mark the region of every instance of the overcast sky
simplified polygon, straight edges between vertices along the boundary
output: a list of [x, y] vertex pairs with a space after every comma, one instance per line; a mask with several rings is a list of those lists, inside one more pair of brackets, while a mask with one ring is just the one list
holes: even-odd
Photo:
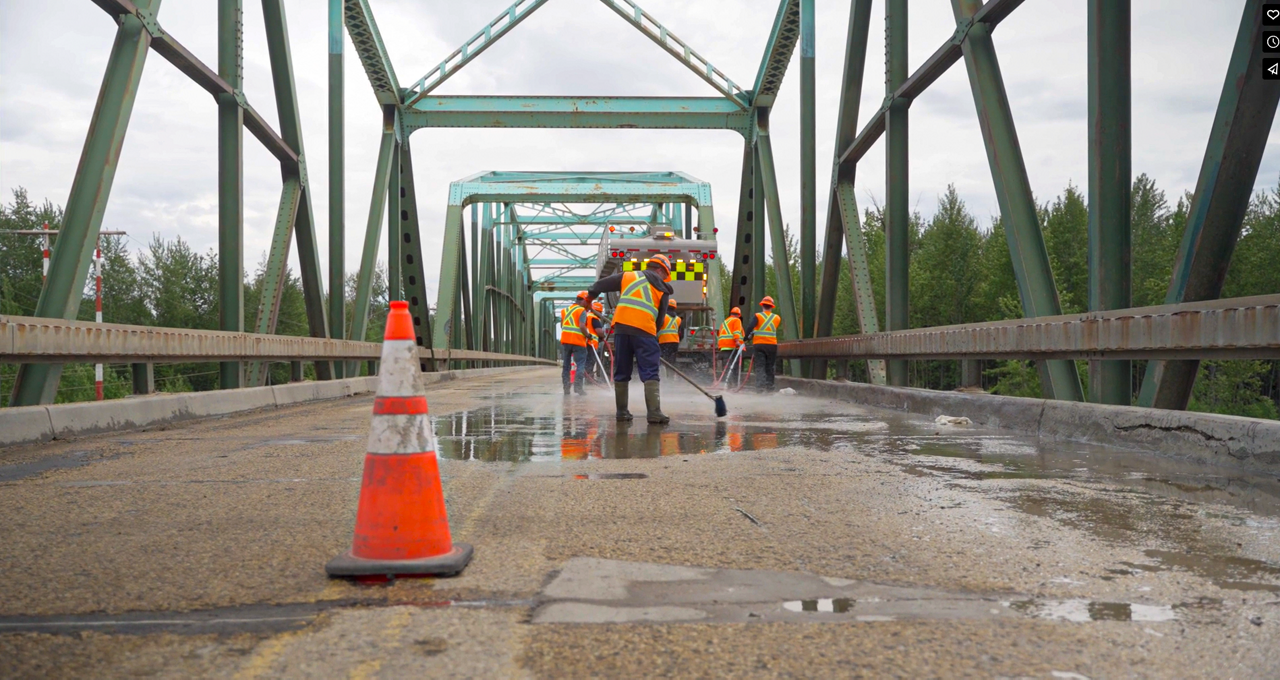
[[[115, 31], [112, 20], [87, 0], [0, 1], [0, 200], [8, 201], [14, 187], [25, 186], [35, 200], [66, 201]], [[439, 243], [449, 182], [484, 170], [681, 170], [711, 182], [723, 247], [731, 249], [743, 141], [737, 133], [621, 130], [453, 130], [420, 130], [412, 139], [424, 242]], [[1151, 174], [1172, 199], [1194, 187], [1245, 0], [1133, 0], [1133, 172]], [[439, 89], [440, 94], [714, 96], [716, 92], [596, 0], [553, 0]], [[153, 52], [147, 63], [102, 229], [127, 230], [136, 248], [155, 235], [183, 237], [202, 251], [217, 246], [216, 108], [210, 96]], [[1041, 202], [1087, 180], [1085, 0], [1028, 0], [995, 32], [995, 42], [1033, 188]], [[939, 80], [911, 108], [911, 194], [914, 207], [929, 216], [948, 183], [954, 183], [984, 227], [998, 210], [965, 70], [960, 63]], [[777, 6], [777, 0], [643, 0], [640, 5], [745, 88], [753, 82]], [[509, 0], [371, 0], [401, 84], [412, 83], [507, 6]], [[323, 261], [327, 261], [327, 16], [322, 0], [285, 0]], [[350, 41], [346, 42], [346, 247], [348, 272], [358, 266], [379, 137], [380, 113]], [[818, 182], [824, 187], [829, 177], [849, 0], [817, 0]], [[252, 136], [245, 134], [245, 268], [252, 273], [269, 244], [280, 187], [279, 166]], [[799, 210], [798, 55], [787, 74], [772, 120], [784, 219], [796, 227]], [[216, 1], [166, 0], [159, 23], [206, 63], [216, 67]], [[245, 89], [248, 100], [274, 126], [276, 118], [260, 4], [245, 1]], [[917, 0], [910, 5], [910, 63], [913, 70], [955, 31], [949, 0]], [[883, 2], [875, 2], [859, 128], [883, 100]], [[858, 167], [858, 198], [863, 205], [884, 201], [884, 145], [877, 144]], [[1274, 187], [1280, 174], [1275, 132], [1270, 135], [1257, 187]], [[438, 275], [439, 253], [427, 252], [428, 279]], [[818, 191], [819, 225], [827, 211], [825, 192]]]

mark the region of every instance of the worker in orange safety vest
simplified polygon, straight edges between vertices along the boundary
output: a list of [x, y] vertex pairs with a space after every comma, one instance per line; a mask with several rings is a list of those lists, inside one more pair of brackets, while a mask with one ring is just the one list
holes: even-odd
[[574, 391], [579, 395], [585, 395], [583, 383], [587, 369], [587, 356], [589, 352], [587, 341], [587, 315], [590, 304], [585, 290], [578, 294], [574, 303], [561, 311], [562, 381], [564, 395], [569, 396], [571, 387], [571, 364], [576, 364], [577, 370], [572, 379]]
[[757, 313], [749, 320], [745, 330], [746, 337], [752, 342], [753, 362], [759, 360], [761, 364], [761, 371], [757, 380], [757, 387], [769, 391], [774, 390], [774, 384], [780, 317], [773, 312], [774, 302], [772, 296], [766, 296], [760, 301], [761, 312]]
[[[673, 364], [676, 360], [677, 351], [684, 334], [682, 318], [676, 314], [677, 302], [672, 298], [669, 304], [669, 310], [666, 322], [659, 330], [657, 337], [662, 358]], [[675, 377], [668, 371], [668, 377]]]
[[[738, 367], [740, 363], [740, 355], [735, 358], [738, 349], [743, 346], [744, 334], [741, 318], [741, 310], [737, 307], [733, 307], [729, 315], [720, 326], [717, 337], [718, 354], [721, 362], [726, 368], [722, 369], [725, 383], [735, 379], [738, 375]], [[728, 366], [730, 359], [734, 359], [733, 366]]]
[[660, 409], [660, 350], [657, 336], [659, 329], [665, 326], [669, 302], [674, 292], [669, 282], [671, 262], [664, 254], [655, 254], [646, 261], [640, 271], [624, 271], [599, 279], [588, 291], [588, 300], [593, 300], [602, 293], [611, 292], [619, 293], [612, 320], [616, 417], [620, 422], [633, 419], [628, 409], [629, 385], [634, 364], [638, 364], [640, 376], [643, 381], [648, 423], [665, 424], [670, 420]]

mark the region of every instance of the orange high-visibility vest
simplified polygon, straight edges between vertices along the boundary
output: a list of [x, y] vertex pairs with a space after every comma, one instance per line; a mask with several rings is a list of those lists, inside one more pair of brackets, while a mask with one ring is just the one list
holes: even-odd
[[587, 333], [587, 344], [593, 348], [598, 348], [600, 337], [596, 334], [595, 326], [592, 322], [593, 319], [599, 319], [593, 312], [588, 312], [587, 315], [585, 325]]
[[561, 343], [578, 346], [586, 346], [586, 333], [584, 326], [586, 309], [579, 305], [575, 304], [561, 311], [562, 319]]
[[621, 294], [615, 310], [613, 322], [633, 327], [643, 331], [656, 337], [658, 312], [657, 304], [661, 299], [662, 292], [652, 286], [643, 272], [625, 272], [622, 279]]
[[666, 322], [664, 326], [657, 335], [658, 342], [663, 344], [670, 343], [679, 343], [679, 330], [682, 320], [679, 316], [673, 315], [668, 315]]
[[718, 348], [724, 350], [730, 350], [734, 349], [740, 345], [743, 337], [743, 329], [741, 319], [734, 316], [729, 316], [722, 324], [718, 333]]
[[780, 324], [780, 316], [771, 313], [758, 313], [755, 315], [756, 319], [756, 325], [753, 331], [752, 342], [753, 345], [777, 345], [778, 328]]

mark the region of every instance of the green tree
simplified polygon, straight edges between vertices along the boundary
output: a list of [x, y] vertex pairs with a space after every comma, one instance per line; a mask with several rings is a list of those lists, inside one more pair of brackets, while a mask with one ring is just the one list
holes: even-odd
[[1084, 197], [1074, 185], [1069, 184], [1065, 191], [1053, 204], [1044, 206], [1040, 210], [1045, 243], [1058, 292], [1063, 314], [1080, 313], [1088, 310], [1088, 210]]

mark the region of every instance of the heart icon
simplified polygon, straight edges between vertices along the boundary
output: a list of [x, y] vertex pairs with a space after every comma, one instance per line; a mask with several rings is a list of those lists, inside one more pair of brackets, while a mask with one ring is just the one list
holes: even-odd
[[1275, 21], [1280, 15], [1280, 10], [1271, 9], [1266, 12], [1269, 19]]

